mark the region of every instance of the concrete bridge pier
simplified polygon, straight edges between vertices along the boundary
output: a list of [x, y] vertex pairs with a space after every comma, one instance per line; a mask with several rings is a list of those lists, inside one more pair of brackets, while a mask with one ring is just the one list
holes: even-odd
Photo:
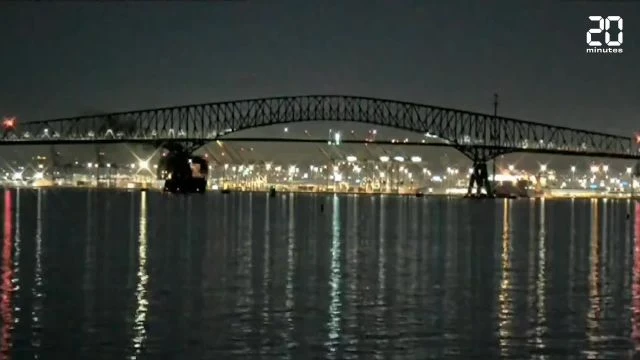
[[207, 185], [208, 162], [202, 157], [193, 155], [193, 152], [199, 147], [192, 144], [170, 143], [161, 145], [169, 151], [159, 160], [157, 176], [159, 180], [165, 180], [163, 191], [173, 193], [205, 193]]
[[[491, 182], [489, 178], [489, 172], [487, 164], [498, 156], [505, 154], [505, 150], [499, 149], [492, 147], [472, 146], [461, 146], [456, 148], [473, 161], [472, 171], [469, 176], [469, 181], [467, 197], [495, 197]], [[484, 188], [485, 194], [481, 193]]]
[[494, 196], [489, 178], [487, 163], [483, 161], [481, 162], [474, 162], [473, 166], [472, 171], [469, 177], [469, 182], [467, 196], [472, 196], [474, 187], [475, 185], [476, 192], [475, 196], [482, 196], [482, 189], [484, 189], [486, 193], [486, 196], [490, 197]]

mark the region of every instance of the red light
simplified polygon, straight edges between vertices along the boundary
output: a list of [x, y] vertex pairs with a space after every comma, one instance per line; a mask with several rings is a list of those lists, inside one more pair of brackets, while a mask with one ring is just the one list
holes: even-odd
[[4, 118], [2, 124], [3, 129], [6, 131], [15, 129], [16, 125], [16, 118], [14, 117], [10, 117], [8, 118]]

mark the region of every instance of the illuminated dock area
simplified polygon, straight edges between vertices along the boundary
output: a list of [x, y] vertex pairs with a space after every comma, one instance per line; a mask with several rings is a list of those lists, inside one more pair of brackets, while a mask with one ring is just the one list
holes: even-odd
[[[339, 132], [330, 132], [330, 140], [325, 144], [273, 143], [217, 141], [203, 147], [197, 154], [201, 160], [196, 169], [191, 156], [188, 162], [194, 172], [206, 180], [206, 192], [269, 192], [271, 188], [278, 192], [409, 195], [459, 197], [469, 194], [470, 178], [474, 170], [469, 160], [449, 149], [395, 145], [343, 144]], [[50, 150], [50, 154], [37, 155], [29, 160], [13, 160], [4, 164], [0, 177], [0, 185], [7, 187], [36, 188], [91, 188], [133, 190], [137, 189], [162, 190], [170, 172], [166, 167], [170, 152], [162, 149], [130, 148], [115, 145], [110, 147], [96, 147], [93, 153]], [[523, 198], [632, 198], [640, 187], [630, 162], [607, 162], [597, 159], [560, 161], [552, 157], [545, 158], [515, 155], [501, 158], [489, 167], [487, 182], [496, 197]], [[379, 131], [372, 129], [363, 133], [366, 139], [382, 135]], [[397, 139], [401, 142], [413, 140], [408, 137]], [[294, 130], [284, 127], [284, 133], [289, 134]]]
[[[285, 183], [242, 183], [226, 182], [220, 185], [215, 184], [208, 186], [208, 192], [212, 193], [221, 192], [262, 192], [267, 193], [272, 189], [279, 193], [335, 194], [372, 195], [431, 196], [464, 197], [467, 193], [467, 187], [421, 188], [407, 186], [392, 189], [381, 187], [357, 187], [345, 185], [307, 184]], [[148, 178], [143, 180], [137, 179], [126, 179], [110, 182], [80, 181], [76, 182], [64, 181], [55, 182], [46, 180], [27, 182], [5, 181], [0, 184], [6, 188], [41, 189], [87, 189], [120, 190], [126, 191], [136, 190], [163, 191], [164, 181]], [[544, 188], [544, 191], [529, 190], [524, 196], [509, 196], [516, 198], [553, 198], [557, 199], [578, 198], [604, 198], [619, 199], [640, 198], [640, 193], [620, 191], [610, 191], [595, 189]], [[505, 197], [506, 194], [501, 194], [499, 185], [496, 197]]]

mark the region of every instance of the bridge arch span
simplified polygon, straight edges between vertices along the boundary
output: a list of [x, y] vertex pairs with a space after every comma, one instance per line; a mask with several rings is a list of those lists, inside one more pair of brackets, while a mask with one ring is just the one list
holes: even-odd
[[0, 144], [8, 145], [48, 143], [145, 142], [153, 144], [177, 144], [188, 140], [197, 145], [220, 139], [233, 132], [272, 125], [312, 121], [329, 121], [362, 123], [378, 126], [386, 126], [419, 133], [430, 133], [447, 141], [473, 161], [475, 171], [470, 178], [478, 180], [478, 189], [487, 182], [486, 162], [499, 155], [513, 152], [533, 150], [539, 152], [604, 157], [636, 158], [638, 154], [633, 153], [631, 137], [627, 137], [490, 115], [481, 113], [401, 101], [349, 95], [303, 95], [260, 98], [179, 106], [31, 122], [22, 124], [17, 129], [5, 130]]
[[11, 134], [5, 133], [1, 142], [5, 144], [46, 140], [50, 142], [70, 143], [95, 142], [177, 142], [183, 139], [196, 139], [201, 143], [222, 139], [230, 133], [264, 126], [313, 121], [350, 122], [389, 127], [417, 133], [430, 133], [448, 142], [474, 161], [486, 161], [500, 154], [535, 149], [594, 156], [611, 156], [630, 155], [632, 141], [630, 137], [626, 137], [556, 126], [462, 110], [408, 102], [368, 97], [344, 95], [303, 95], [260, 98], [199, 104], [84, 116], [24, 123]]
[[429, 133], [454, 145], [464, 142], [465, 137], [474, 136], [477, 142], [488, 143], [489, 139], [485, 130], [492, 118], [488, 115], [471, 113], [466, 111], [399, 101], [357, 96], [331, 95], [312, 95], [308, 96], [278, 97], [222, 103], [224, 116], [218, 118], [216, 133], [221, 139], [233, 133], [268, 126], [310, 122], [335, 122], [358, 123], [374, 126], [386, 127], [422, 134]]

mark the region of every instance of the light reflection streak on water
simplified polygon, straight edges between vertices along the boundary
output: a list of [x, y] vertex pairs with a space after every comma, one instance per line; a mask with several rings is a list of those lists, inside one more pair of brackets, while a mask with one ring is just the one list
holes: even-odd
[[568, 263], [568, 274], [569, 282], [567, 287], [568, 297], [568, 307], [573, 315], [574, 311], [574, 295], [575, 273], [575, 239], [576, 235], [575, 212], [575, 200], [573, 197], [571, 200], [570, 216], [570, 220], [569, 222], [570, 228], [569, 249], [568, 254], [569, 258]]
[[146, 192], [140, 192], [141, 196], [139, 222], [138, 257], [139, 258], [138, 265], [136, 295], [137, 307], [135, 313], [133, 325], [133, 353], [130, 358], [135, 360], [142, 351], [146, 338], [146, 321], [148, 312], [147, 285], [149, 278], [147, 271], [147, 243], [148, 239], [147, 230], [147, 203]]
[[237, 275], [243, 284], [239, 287], [247, 292], [241, 293], [237, 297], [236, 312], [242, 316], [246, 315], [251, 306], [253, 291], [251, 284], [252, 270], [253, 265], [252, 256], [252, 239], [250, 233], [250, 225], [246, 225], [253, 219], [248, 218], [246, 214], [252, 212], [252, 208], [246, 209], [247, 205], [252, 206], [245, 201], [236, 201], [236, 207], [237, 211], [236, 216], [237, 221], [236, 225], [237, 229], [237, 234], [236, 239], [243, 239], [244, 241], [237, 249], [240, 261], [238, 262]]
[[[528, 214], [529, 220], [528, 225], [529, 233], [527, 254], [528, 252], [527, 265], [527, 310], [528, 314], [533, 311], [536, 299], [534, 293], [531, 289], [535, 281], [536, 250], [535, 252], [536, 245], [535, 241], [536, 237], [535, 212], [536, 206], [536, 198], [531, 198], [529, 202], [529, 209]], [[526, 317], [530, 318], [531, 314]]]
[[[36, 246], [35, 251], [35, 277], [34, 286], [32, 290], [32, 294], [34, 299], [34, 303], [31, 315], [32, 317], [32, 335], [31, 343], [36, 348], [40, 347], [41, 338], [40, 340], [41, 317], [43, 306], [44, 294], [42, 290], [43, 286], [42, 261], [42, 190], [38, 188], [37, 195], [36, 236], [35, 239]], [[36, 351], [35, 358], [39, 357]]]
[[[233, 201], [231, 208], [235, 210], [235, 219], [232, 222], [235, 234], [231, 238], [238, 245], [234, 247], [234, 255], [238, 260], [235, 270], [235, 283], [237, 287], [234, 295], [235, 305], [233, 309], [233, 314], [240, 320], [233, 324], [234, 331], [246, 332], [246, 325], [250, 318], [250, 310], [252, 307], [253, 294], [252, 283], [253, 266], [252, 255], [252, 236], [248, 233], [249, 227], [247, 223], [252, 220], [247, 218], [247, 212], [251, 212], [253, 209], [247, 209], [247, 201], [242, 197], [235, 197], [230, 201]], [[245, 337], [237, 343], [242, 343], [242, 351], [249, 351], [250, 347], [249, 337]], [[233, 217], [234, 211], [230, 211]]]
[[503, 221], [502, 244], [502, 276], [500, 285], [499, 300], [500, 307], [499, 318], [499, 331], [501, 352], [503, 357], [508, 356], [509, 352], [510, 340], [512, 336], [513, 308], [513, 300], [511, 292], [512, 288], [511, 279], [511, 254], [512, 250], [511, 245], [511, 212], [512, 208], [511, 200], [507, 199], [503, 201]]
[[589, 294], [589, 310], [586, 315], [587, 331], [587, 338], [590, 344], [591, 349], [585, 350], [585, 355], [590, 359], [596, 359], [598, 353], [592, 350], [598, 340], [597, 334], [598, 330], [601, 306], [600, 301], [600, 263], [599, 258], [600, 252], [598, 226], [599, 220], [599, 204], [597, 199], [591, 199], [591, 225], [590, 248]]
[[539, 217], [538, 244], [538, 264], [536, 282], [536, 302], [537, 322], [535, 330], [535, 344], [538, 349], [543, 349], [547, 347], [542, 337], [543, 337], [547, 330], [546, 320], [546, 311], [545, 307], [546, 303], [546, 250], [545, 207], [545, 199], [541, 197]]
[[262, 294], [264, 301], [262, 312], [263, 320], [263, 326], [261, 326], [261, 336], [265, 336], [270, 322], [270, 311], [269, 313], [270, 297], [269, 285], [270, 279], [270, 256], [271, 234], [270, 220], [271, 206], [270, 208], [271, 197], [267, 196], [265, 211], [265, 218], [264, 222], [265, 226], [264, 231], [265, 235], [263, 255], [264, 256], [263, 263], [264, 268], [262, 273], [264, 274], [262, 288]]
[[83, 288], [85, 299], [85, 315], [85, 321], [89, 334], [90, 339], [94, 330], [93, 310], [94, 306], [94, 285], [95, 279], [93, 279], [95, 266], [95, 247], [94, 240], [92, 236], [93, 227], [92, 220], [94, 218], [92, 208], [92, 192], [88, 190], [86, 201], [86, 242], [84, 262]]
[[[622, 269], [631, 269], [631, 271], [623, 271], [623, 284], [628, 287], [630, 302], [633, 295], [632, 291], [633, 281], [633, 273], [634, 265], [633, 263], [634, 259], [633, 255], [634, 249], [634, 222], [630, 218], [631, 214], [635, 215], [635, 199], [626, 199], [626, 216], [628, 220], [626, 227], [625, 225], [624, 250], [625, 254]], [[627, 309], [629, 313], [630, 322], [633, 318], [632, 313], [632, 308], [631, 306]]]
[[[348, 290], [343, 289], [345, 301], [345, 312], [352, 314], [357, 314], [358, 309], [357, 307], [358, 303], [371, 306], [369, 297], [358, 291], [360, 286], [359, 277], [359, 264], [358, 259], [359, 241], [359, 221], [358, 212], [361, 198], [357, 195], [350, 195], [347, 201], [347, 212], [349, 213], [346, 223], [348, 226], [343, 237], [346, 249], [345, 266], [344, 273], [348, 274], [349, 280], [345, 282]], [[357, 316], [346, 316], [343, 327], [350, 330], [344, 331], [343, 344], [345, 344], [343, 351], [347, 353], [351, 353], [358, 350], [359, 340], [350, 329], [357, 329], [359, 317]], [[375, 198], [371, 197], [369, 205], [372, 209], [375, 205]]]
[[634, 222], [634, 253], [633, 257], [634, 261], [632, 277], [632, 330], [631, 335], [636, 351], [640, 351], [640, 205], [636, 202], [634, 206], [635, 221]]
[[[386, 272], [385, 274], [386, 260], [385, 245], [386, 241], [385, 237], [386, 227], [386, 220], [385, 203], [386, 199], [385, 195], [381, 195], [379, 205], [379, 213], [377, 221], [379, 225], [378, 232], [379, 239], [378, 240], [378, 291], [376, 297], [376, 306], [379, 311], [376, 321], [379, 328], [378, 331], [383, 332], [385, 331], [385, 326], [386, 322], [384, 318], [385, 312], [385, 303], [384, 298], [386, 286]], [[379, 359], [384, 358], [384, 353], [376, 351], [373, 358]]]
[[379, 290], [377, 296], [377, 305], [381, 308], [384, 302], [385, 285], [386, 279], [385, 268], [386, 264], [385, 243], [385, 226], [386, 222], [385, 207], [385, 197], [383, 194], [380, 198], [380, 211], [378, 219], [379, 225], [379, 232], [378, 251], [379, 255], [378, 260], [378, 278]]
[[336, 358], [336, 353], [338, 349], [339, 339], [341, 334], [340, 321], [342, 306], [340, 298], [340, 288], [342, 279], [341, 258], [340, 207], [340, 198], [334, 194], [333, 203], [332, 230], [331, 263], [330, 289], [329, 324], [328, 322], [329, 335], [329, 339], [326, 344], [329, 352], [328, 357], [332, 359]]
[[[288, 231], [287, 242], [287, 257], [288, 265], [287, 269], [286, 298], [285, 308], [286, 308], [285, 314], [288, 328], [286, 343], [289, 344], [288, 349], [292, 349], [292, 339], [294, 328], [292, 316], [294, 304], [293, 293], [293, 276], [295, 269], [294, 252], [295, 254], [295, 219], [294, 196], [290, 195], [289, 198]], [[291, 352], [287, 350], [287, 354], [286, 358], [291, 358]]]
[[608, 294], [609, 292], [608, 271], [607, 266], [601, 266], [608, 261], [608, 253], [607, 248], [608, 238], [607, 234], [609, 230], [608, 227], [608, 218], [610, 214], [609, 210], [610, 206], [607, 198], [603, 198], [602, 214], [600, 217], [600, 235], [598, 243], [598, 266], [597, 270], [598, 272], [599, 300], [599, 304], [600, 312], [598, 318], [600, 319], [606, 316], [606, 305], [602, 298], [602, 294]]
[[10, 359], [10, 352], [12, 345], [12, 334], [14, 323], [12, 304], [12, 299], [13, 287], [12, 283], [13, 275], [12, 263], [13, 229], [13, 221], [12, 216], [13, 210], [13, 200], [11, 192], [5, 189], [4, 198], [4, 232], [2, 252], [2, 281], [1, 286], [2, 296], [0, 300], [0, 315], [2, 319], [0, 346], [0, 353], [1, 359]]
[[[13, 290], [17, 301], [21, 293], [20, 284], [20, 259], [21, 249], [20, 226], [20, 188], [16, 189], [15, 208], [14, 214], [15, 220], [13, 239], [14, 254], [13, 263]], [[21, 320], [20, 315], [22, 310], [16, 300], [16, 303], [13, 309], [14, 325], [19, 323]]]

